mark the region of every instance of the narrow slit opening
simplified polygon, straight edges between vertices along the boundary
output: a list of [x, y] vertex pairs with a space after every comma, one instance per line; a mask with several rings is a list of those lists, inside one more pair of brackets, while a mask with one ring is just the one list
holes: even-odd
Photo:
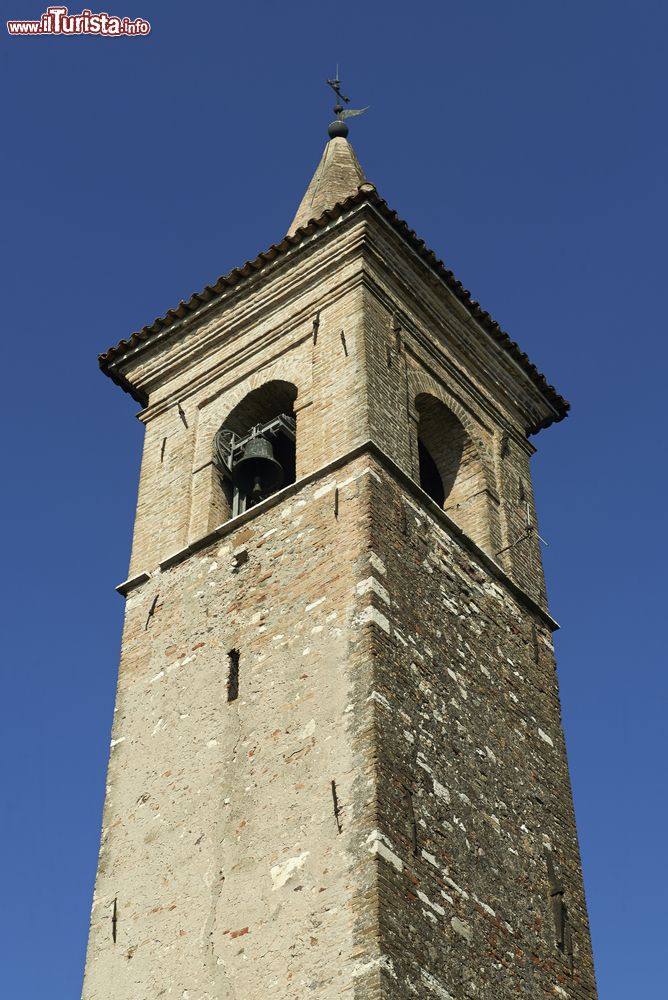
[[240, 655], [238, 649], [233, 649], [228, 652], [228, 668], [227, 691], [227, 701], [230, 702], [238, 699], [239, 689], [239, 663]]

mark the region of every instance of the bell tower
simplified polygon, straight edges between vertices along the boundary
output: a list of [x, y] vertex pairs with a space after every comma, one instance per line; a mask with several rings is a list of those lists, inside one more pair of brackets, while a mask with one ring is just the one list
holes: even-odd
[[568, 405], [514, 343], [368, 182], [347, 138], [346, 112], [339, 100], [322, 158], [285, 238], [101, 355], [101, 370], [142, 405], [145, 438], [129, 578], [119, 586], [126, 609], [101, 842], [83, 992], [83, 1000], [305, 1000], [515, 1000], [594, 1000], [596, 991], [564, 739], [530, 474], [531, 435], [566, 416]]

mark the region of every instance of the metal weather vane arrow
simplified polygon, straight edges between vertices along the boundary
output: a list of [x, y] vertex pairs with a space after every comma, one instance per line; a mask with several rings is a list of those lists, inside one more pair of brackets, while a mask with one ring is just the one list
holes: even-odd
[[366, 112], [370, 108], [366, 107], [361, 109], [344, 109], [336, 116], [343, 120], [352, 117], [360, 115]]

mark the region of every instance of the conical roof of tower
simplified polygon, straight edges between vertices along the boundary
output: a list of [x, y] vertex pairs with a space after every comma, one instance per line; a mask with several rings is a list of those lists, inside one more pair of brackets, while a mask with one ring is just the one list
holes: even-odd
[[356, 193], [361, 185], [366, 182], [365, 175], [352, 147], [346, 138], [337, 136], [328, 140], [317, 168], [303, 197], [287, 235], [290, 236], [312, 220], [320, 218], [324, 213]]

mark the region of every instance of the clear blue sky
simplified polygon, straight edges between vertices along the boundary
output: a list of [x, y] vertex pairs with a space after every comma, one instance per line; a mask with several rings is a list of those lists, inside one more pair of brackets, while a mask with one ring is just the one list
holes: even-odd
[[[98, 844], [121, 628], [122, 600], [112, 588], [126, 576], [141, 443], [136, 404], [97, 372], [96, 354], [283, 236], [324, 145], [332, 101], [324, 82], [338, 63], [354, 105], [372, 105], [369, 114], [351, 124], [351, 139], [371, 181], [574, 404], [569, 420], [538, 435], [534, 470], [552, 611], [563, 627], [557, 638], [560, 681], [601, 999], [665, 996], [666, 898], [665, 846], [666, 362], [666, 80], [668, 13], [664, 2], [601, 0], [319, 3], [113, 1], [101, 9], [150, 20], [152, 35], [143, 39], [2, 38], [2, 401], [4, 486], [0, 495], [4, 533], [1, 765], [2, 769], [0, 995], [23, 1000], [68, 1000], [79, 995]], [[38, 17], [44, 7], [26, 0], [6, 0], [3, 18]]]

